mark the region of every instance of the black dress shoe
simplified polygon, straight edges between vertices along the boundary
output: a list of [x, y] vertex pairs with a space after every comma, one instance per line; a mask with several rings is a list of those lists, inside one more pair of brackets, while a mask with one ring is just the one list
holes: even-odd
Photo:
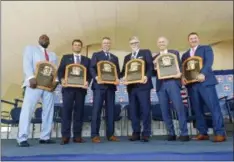
[[141, 142], [149, 142], [149, 136], [144, 136], [141, 138]]
[[55, 141], [50, 139], [46, 140], [41, 140], [40, 138], [39, 143], [42, 144], [52, 144], [57, 143]]
[[189, 136], [179, 136], [178, 140], [179, 139], [181, 141], [185, 142], [186, 141], [190, 141], [190, 140]]
[[131, 141], [136, 141], [141, 140], [139, 135], [133, 135], [128, 139]]
[[23, 141], [17, 144], [19, 145], [17, 146], [22, 147], [29, 147], [30, 146], [28, 142], [27, 141]]
[[176, 141], [176, 136], [174, 135], [175, 136], [169, 135], [168, 135], [166, 139], [168, 141]]

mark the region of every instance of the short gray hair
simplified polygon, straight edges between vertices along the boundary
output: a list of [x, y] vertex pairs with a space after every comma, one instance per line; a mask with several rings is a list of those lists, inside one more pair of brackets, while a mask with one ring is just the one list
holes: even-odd
[[140, 41], [137, 36], [132, 36], [129, 40], [130, 43], [132, 40], [136, 40], [137, 42], [141, 42]]

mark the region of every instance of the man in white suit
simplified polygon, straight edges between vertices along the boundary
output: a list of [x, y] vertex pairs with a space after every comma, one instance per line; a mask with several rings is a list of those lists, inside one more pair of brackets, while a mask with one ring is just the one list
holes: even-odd
[[[30, 146], [27, 141], [29, 133], [30, 123], [37, 104], [40, 98], [42, 102], [42, 129], [39, 142], [41, 144], [47, 144], [56, 143], [52, 139], [51, 141], [50, 136], [52, 129], [54, 109], [54, 96], [53, 92], [43, 90], [37, 88], [37, 84], [35, 76], [36, 64], [40, 61], [44, 61], [46, 60], [52, 63], [57, 67], [57, 55], [53, 52], [49, 52], [47, 49], [50, 43], [49, 37], [46, 35], [41, 35], [39, 38], [39, 46], [27, 46], [24, 52], [23, 61], [23, 69], [25, 76], [23, 87], [26, 87], [22, 108], [20, 116], [19, 125], [19, 133], [17, 138], [18, 146], [23, 147], [28, 147]], [[55, 89], [57, 85], [57, 81], [53, 88]]]

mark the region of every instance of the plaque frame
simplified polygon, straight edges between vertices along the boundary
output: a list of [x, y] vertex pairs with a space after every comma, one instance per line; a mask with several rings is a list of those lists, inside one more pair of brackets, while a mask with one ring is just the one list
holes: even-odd
[[[102, 60], [104, 61], [99, 61], [97, 64], [97, 71], [98, 83], [101, 84], [112, 84], [116, 85], [117, 83], [118, 78], [117, 74], [117, 70], [116, 65], [112, 62], [108, 61], [104, 60], [106, 61]], [[106, 81], [101, 79], [101, 64], [102, 64], [105, 63], [110, 64], [113, 68], [114, 66], [114, 69], [115, 81]]]
[[[36, 81], [38, 76], [38, 75], [40, 71], [39, 70], [40, 65], [43, 64], [49, 64], [53, 69], [52, 74], [53, 78], [52, 85], [55, 83], [56, 83], [57, 72], [57, 68], [53, 63], [46, 61], [39, 61], [38, 63], [37, 61], [36, 67], [36, 71], [35, 75]], [[48, 91], [53, 91], [51, 90], [55, 87], [51, 86], [53, 87], [48, 87], [40, 85], [38, 85], [38, 83], [36, 88]]]
[[186, 80], [187, 84], [198, 82], [198, 80], [196, 79], [191, 80], [187, 80], [184, 75], [185, 73], [185, 65], [186, 65], [188, 61], [195, 59], [198, 59], [199, 61], [199, 63], [200, 71], [203, 67], [203, 59], [199, 56], [193, 56], [188, 58], [183, 62], [182, 67], [182, 71], [183, 71], [182, 75]]
[[165, 76], [161, 76], [161, 72], [158, 61], [160, 58], [164, 56], [164, 55], [165, 54], [162, 55], [160, 55], [155, 59], [157, 71], [157, 76], [159, 80], [161, 79], [165, 79], [178, 78], [179, 80], [180, 76], [179, 78], [178, 75], [180, 72], [180, 70], [177, 56], [176, 55], [171, 53], [167, 53], [166, 55], [172, 56], [174, 59], [177, 72], [176, 74], [172, 75]]
[[[75, 63], [67, 65], [65, 71], [65, 75], [64, 79], [66, 84], [62, 84], [62, 86], [66, 87], [81, 88], [86, 88], [86, 84], [85, 86], [87, 79], [87, 68], [81, 64]], [[74, 67], [73, 66], [79, 67], [83, 69], [84, 73], [84, 77], [83, 81], [84, 83], [83, 85], [79, 85], [69, 84], [67, 83], [69, 70], [70, 67]]]
[[137, 61], [141, 63], [142, 64], [141, 71], [142, 71], [141, 75], [141, 79], [140, 80], [130, 81], [125, 80], [125, 83], [128, 84], [143, 83], [145, 74], [145, 61], [141, 59], [132, 59], [128, 61], [125, 66], [125, 76], [124, 76], [126, 80], [128, 73], [128, 68], [127, 70], [128, 65], [132, 63], [133, 62]]

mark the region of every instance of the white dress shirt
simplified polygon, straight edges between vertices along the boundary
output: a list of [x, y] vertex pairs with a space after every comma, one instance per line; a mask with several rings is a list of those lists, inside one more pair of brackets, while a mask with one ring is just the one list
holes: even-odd
[[[135, 50], [137, 51], [132, 51], [132, 53], [131, 58], [135, 58], [136, 59], [140, 49]], [[135, 56], [134, 54], [135, 52]]]
[[166, 49], [162, 51], [160, 51], [160, 54], [167, 54], [168, 52], [168, 50]]
[[77, 56], [78, 56], [80, 63], [81, 61], [81, 54], [79, 53], [80, 54], [74, 53], [73, 52], [74, 62], [74, 63], [78, 63]]
[[199, 46], [197, 46], [193, 48], [190, 48], [190, 57], [194, 56], [197, 48]]

